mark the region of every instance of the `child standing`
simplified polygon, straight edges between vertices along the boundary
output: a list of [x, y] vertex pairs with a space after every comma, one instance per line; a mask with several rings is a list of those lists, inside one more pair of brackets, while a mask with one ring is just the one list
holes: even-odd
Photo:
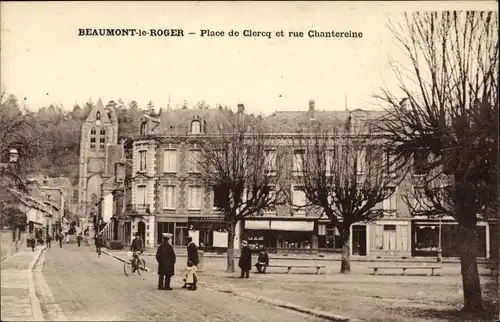
[[196, 285], [198, 281], [198, 278], [196, 272], [196, 265], [195, 267], [192, 261], [188, 261], [187, 263], [187, 267], [186, 267], [183, 280], [185, 284], [182, 288], [186, 288], [189, 290], [193, 290], [193, 291], [197, 289]]

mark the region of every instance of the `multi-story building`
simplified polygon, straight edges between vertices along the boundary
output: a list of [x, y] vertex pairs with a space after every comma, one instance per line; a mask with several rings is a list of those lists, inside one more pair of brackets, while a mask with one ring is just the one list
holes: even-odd
[[[220, 124], [227, 122], [232, 113], [223, 109], [171, 109], [163, 111], [158, 117], [145, 116], [141, 119], [139, 137], [134, 140], [132, 149], [131, 202], [126, 211], [130, 215], [124, 225], [125, 236], [139, 231], [149, 248], [158, 245], [164, 232], [172, 232], [174, 245], [184, 245], [186, 236], [193, 230], [198, 234], [198, 243], [211, 247], [214, 243], [214, 235], [226, 228], [215, 207], [217, 199], [215, 192], [203, 186], [199, 178], [199, 168], [196, 163], [204, 136], [217, 129]], [[437, 252], [436, 236], [440, 236], [443, 256], [456, 256], [453, 246], [453, 224], [448, 218], [436, 219], [424, 219], [415, 216], [412, 209], [407, 203], [407, 189], [414, 189], [411, 178], [393, 187], [394, 193], [376, 207], [384, 209], [384, 217], [370, 223], [357, 223], [351, 226], [350, 242], [352, 255], [365, 256], [414, 256], [425, 255], [434, 256]], [[247, 239], [253, 247], [264, 246], [271, 249], [317, 250], [334, 250], [340, 244], [338, 231], [318, 211], [298, 209], [289, 205], [281, 205], [266, 211], [264, 215], [246, 218], [238, 228], [238, 237]], [[282, 149], [286, 152], [284, 160], [276, 160], [289, 173], [300, 172], [300, 158], [293, 156], [301, 152], [294, 147], [293, 141], [300, 134], [296, 131], [320, 120], [321, 124], [339, 128], [350, 115], [353, 126], [361, 131], [368, 121], [383, 116], [383, 111], [318, 111], [312, 99], [307, 111], [284, 111], [276, 112], [261, 120], [270, 146], [268, 153]], [[290, 190], [294, 205], [305, 203], [304, 194], [300, 188], [300, 180], [293, 180], [294, 176], [286, 175], [280, 184]], [[478, 231], [480, 238], [480, 255], [488, 257], [490, 252], [490, 231], [488, 223], [480, 221]], [[243, 105], [238, 105], [237, 118], [253, 117], [246, 114]]]

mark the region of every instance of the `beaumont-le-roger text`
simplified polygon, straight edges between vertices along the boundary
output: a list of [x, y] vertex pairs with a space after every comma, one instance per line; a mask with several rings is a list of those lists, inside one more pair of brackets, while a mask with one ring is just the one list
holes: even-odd
[[267, 38], [269, 39], [273, 37], [282, 38], [286, 37], [291, 38], [301, 38], [305, 37], [312, 38], [362, 38], [364, 33], [357, 31], [337, 31], [333, 30], [329, 31], [310, 30], [306, 32], [300, 31], [258, 31], [249, 29], [241, 31], [233, 30], [225, 31], [217, 30], [201, 29], [199, 33], [193, 32], [187, 32], [182, 29], [141, 29], [119, 28], [78, 28], [78, 36], [107, 36], [130, 37], [136, 36], [143, 37], [184, 37], [188, 35], [197, 35], [210, 38], [223, 37], [237, 38], [238, 37]]

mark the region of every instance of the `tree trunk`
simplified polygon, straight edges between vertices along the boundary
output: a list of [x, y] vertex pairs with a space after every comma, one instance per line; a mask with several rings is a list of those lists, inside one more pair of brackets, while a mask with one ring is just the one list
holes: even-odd
[[234, 250], [235, 230], [235, 224], [231, 223], [228, 228], [228, 237], [227, 258], [227, 267], [226, 272], [230, 273], [235, 272], [234, 257]]
[[480, 281], [477, 262], [476, 247], [477, 244], [475, 232], [475, 225], [463, 225], [459, 224], [459, 229], [460, 261], [463, 287], [464, 305], [464, 310], [475, 312], [483, 310], [483, 306]]
[[[497, 267], [496, 272], [497, 276], [497, 310], [498, 308], [497, 315], [497, 320], [500, 321], [500, 220], [498, 220], [497, 223], [498, 235], [496, 243], [497, 243], [497, 254], [496, 263]], [[499, 194], [500, 196], [500, 192], [499, 190]]]
[[350, 227], [347, 227], [347, 229], [342, 229], [340, 233], [341, 233], [341, 244], [342, 248], [341, 253], [341, 268], [340, 273], [346, 274], [351, 272], [350, 258]]

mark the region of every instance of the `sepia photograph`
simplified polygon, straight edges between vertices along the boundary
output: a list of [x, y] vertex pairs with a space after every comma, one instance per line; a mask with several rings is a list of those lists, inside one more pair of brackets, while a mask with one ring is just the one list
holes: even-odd
[[304, 322], [337, 321], [396, 322], [500, 321], [499, 102], [499, 21], [498, 1], [77, 1], [1, 1], [0, 6], [0, 321], [289, 321]]

